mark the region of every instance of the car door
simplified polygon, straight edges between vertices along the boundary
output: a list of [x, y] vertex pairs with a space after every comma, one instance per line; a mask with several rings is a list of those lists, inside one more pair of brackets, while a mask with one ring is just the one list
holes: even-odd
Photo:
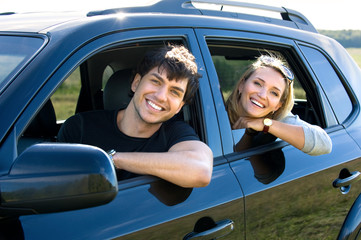
[[[221, 92], [222, 86], [226, 86], [227, 74], [232, 77], [233, 63], [223, 63], [237, 60], [241, 61], [255, 52], [270, 51], [277, 51], [286, 57], [292, 68], [305, 93], [306, 98], [298, 101], [299, 106], [305, 102], [312, 103], [312, 107], [307, 110], [316, 112], [317, 123], [324, 127], [332, 140], [333, 146], [331, 154], [316, 156], [310, 156], [280, 140], [264, 144], [239, 152], [234, 152], [233, 147], [243, 134], [245, 130], [231, 130], [227, 114], [224, 105], [224, 101], [220, 101], [216, 108], [219, 121], [222, 128], [221, 134], [225, 155], [229, 162], [239, 181], [245, 196], [245, 234], [248, 239], [315, 239], [336, 238], [349, 209], [360, 192], [360, 182], [355, 182], [345, 188], [333, 187], [334, 181], [360, 169], [360, 148], [349, 135], [341, 123], [346, 119], [337, 119], [325, 95], [326, 93], [330, 99], [329, 92], [325, 93], [313, 71], [314, 63], [308, 64], [298, 46], [294, 41], [269, 35], [237, 31], [199, 30], [196, 34], [202, 43], [201, 48], [205, 57], [205, 63], [209, 72], [213, 94], [221, 99], [226, 97], [228, 89]], [[341, 98], [345, 105], [343, 110], [347, 117], [355, 113], [348, 94], [341, 94]], [[342, 86], [342, 91], [346, 92], [338, 78], [338, 85], [334, 82], [329, 85], [329, 90]], [[241, 67], [237, 65], [234, 71], [236, 75], [240, 77]], [[227, 71], [222, 71], [221, 65], [227, 66]]]
[[59, 85], [82, 63], [98, 53], [115, 46], [119, 48], [141, 42], [146, 42], [150, 39], [156, 39], [164, 41], [177, 39], [187, 45], [196, 57], [203, 77], [200, 82], [200, 88], [191, 118], [196, 119], [200, 126], [197, 130], [203, 134], [202, 139], [210, 146], [214, 154], [214, 166], [212, 180], [209, 186], [202, 188], [182, 188], [151, 176], [144, 176], [119, 182], [119, 191], [115, 199], [111, 202], [101, 206], [65, 212], [19, 216], [25, 239], [162, 239], [186, 239], [202, 235], [212, 238], [225, 236], [229, 239], [239, 239], [244, 233], [244, 207], [242, 192], [237, 180], [223, 155], [220, 135], [217, 122], [212, 95], [199, 48], [192, 30], [188, 29], [143, 29], [106, 35], [88, 43], [72, 54], [54, 73], [48, 80], [44, 79], [44, 85], [32, 100], [16, 122], [10, 136], [17, 136], [5, 141], [9, 149], [16, 149], [18, 142], [13, 139], [21, 139], [21, 133], [25, 130], [29, 123], [40, 107], [44, 104]]

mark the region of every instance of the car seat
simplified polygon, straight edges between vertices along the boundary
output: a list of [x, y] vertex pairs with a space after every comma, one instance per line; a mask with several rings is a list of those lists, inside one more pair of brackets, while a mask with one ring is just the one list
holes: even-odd
[[26, 149], [28, 147], [36, 143], [47, 142], [55, 142], [59, 127], [57, 124], [55, 111], [52, 103], [50, 98], [44, 105], [31, 122], [21, 137], [18, 142], [18, 149], [19, 153]]
[[124, 69], [116, 72], [110, 77], [105, 86], [103, 90], [103, 99], [104, 109], [109, 110], [114, 110], [126, 108], [130, 101], [132, 97], [133, 93], [131, 90], [132, 74], [132, 69]]

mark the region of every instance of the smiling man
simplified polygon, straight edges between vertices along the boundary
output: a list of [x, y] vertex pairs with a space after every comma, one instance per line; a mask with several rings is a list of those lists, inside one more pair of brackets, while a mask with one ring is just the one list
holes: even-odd
[[197, 67], [194, 56], [183, 46], [171, 45], [148, 52], [139, 65], [132, 83], [131, 88], [134, 94], [128, 106], [124, 109], [113, 111], [102, 110], [76, 114], [67, 120], [63, 125], [58, 135], [58, 141], [87, 144], [99, 147], [106, 151], [111, 150], [114, 163], [117, 170], [118, 180], [125, 179], [140, 175], [153, 175], [164, 179], [175, 184], [185, 187], [202, 187], [208, 185], [211, 179], [213, 164], [213, 154], [207, 145], [200, 141], [194, 130], [183, 121], [176, 120], [173, 116], [179, 112], [185, 103], [189, 103], [198, 88], [198, 80], [200, 76], [197, 71]]

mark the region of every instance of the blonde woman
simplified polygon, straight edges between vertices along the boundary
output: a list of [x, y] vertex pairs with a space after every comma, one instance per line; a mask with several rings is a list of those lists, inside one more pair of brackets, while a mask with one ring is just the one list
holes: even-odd
[[332, 149], [332, 144], [331, 140], [325, 131], [317, 125], [312, 125], [300, 119], [298, 116], [291, 113], [294, 104], [293, 93], [293, 83], [294, 75], [286, 64], [284, 60], [278, 56], [269, 54], [260, 56], [245, 72], [238, 82], [226, 103], [227, 110], [230, 120], [233, 129], [237, 129], [246, 128], [245, 134], [241, 140], [235, 145], [235, 150], [239, 151], [245, 148], [250, 139], [259, 134], [259, 132], [268, 133], [287, 142], [297, 148], [310, 155], [320, 155], [330, 153]]

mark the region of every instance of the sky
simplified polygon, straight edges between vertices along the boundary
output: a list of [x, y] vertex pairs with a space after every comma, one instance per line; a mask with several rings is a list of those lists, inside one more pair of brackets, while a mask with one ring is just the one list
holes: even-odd
[[[357, 30], [361, 30], [361, 4], [360, 0], [347, 0], [343, 1], [339, 0], [253, 0], [251, 1], [243, 0], [249, 2], [275, 6], [281, 6], [295, 10], [300, 12], [309, 19], [316, 29], [335, 30], [352, 29]], [[0, 0], [0, 12], [6, 12], [10, 11], [15, 12], [29, 12], [47, 10], [56, 11], [63, 10], [98, 10], [102, 8], [110, 8], [115, 7], [120, 4], [132, 2], [133, 3], [142, 0], [103, 0], [99, 1], [85, 0], [60, 0], [58, 4], [54, 1], [50, 0]], [[98, 3], [102, 3], [101, 8]], [[96, 4], [99, 6], [92, 6]]]
[[255, 0], [251, 2], [258, 3], [268, 5], [281, 6], [295, 10], [300, 12], [309, 19], [316, 29], [335, 30], [351, 29], [356, 30], [361, 30], [361, 4], [360, 0], [344, 0], [346, 1], [338, 0]]

